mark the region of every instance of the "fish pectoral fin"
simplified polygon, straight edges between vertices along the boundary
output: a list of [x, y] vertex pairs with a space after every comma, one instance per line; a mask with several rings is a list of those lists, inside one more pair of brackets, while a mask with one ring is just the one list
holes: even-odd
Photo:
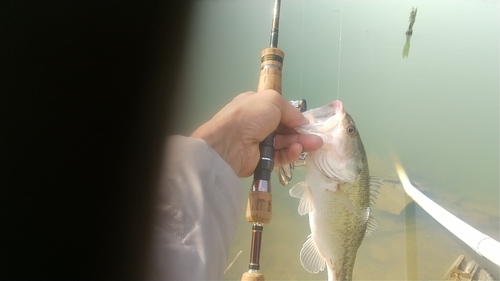
[[378, 228], [378, 224], [372, 216], [370, 214], [368, 221], [367, 220], [367, 225], [364, 238], [365, 239], [371, 236]]
[[312, 236], [310, 235], [304, 244], [300, 252], [300, 260], [303, 267], [309, 272], [315, 274], [325, 269], [326, 263], [324, 259], [319, 252], [316, 244]]
[[291, 188], [289, 192], [290, 196], [300, 199], [298, 208], [298, 212], [300, 215], [304, 215], [308, 214], [314, 210], [312, 195], [310, 189], [305, 182], [299, 182]]
[[343, 188], [338, 187], [335, 191], [328, 190], [331, 192], [333, 192], [334, 196], [339, 200], [339, 202], [352, 212], [355, 215], [359, 218], [361, 218], [361, 215], [357, 212], [355, 208], [345, 193], [342, 189]]

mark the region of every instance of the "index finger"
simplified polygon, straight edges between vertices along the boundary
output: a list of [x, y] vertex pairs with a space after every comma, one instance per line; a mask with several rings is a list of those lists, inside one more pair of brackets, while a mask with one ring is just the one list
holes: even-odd
[[287, 127], [292, 128], [302, 125], [308, 124], [309, 123], [308, 119], [304, 117], [300, 111], [292, 105], [286, 100], [277, 92], [273, 90], [266, 90], [262, 92], [267, 92], [265, 97], [271, 98], [273, 103], [280, 109], [281, 115], [280, 123]]
[[281, 119], [281, 123], [285, 126], [290, 128], [294, 128], [301, 125], [309, 124], [309, 120], [303, 116], [299, 109], [298, 109], [291, 104], [287, 101], [283, 99], [284, 103], [281, 112], [282, 114]]

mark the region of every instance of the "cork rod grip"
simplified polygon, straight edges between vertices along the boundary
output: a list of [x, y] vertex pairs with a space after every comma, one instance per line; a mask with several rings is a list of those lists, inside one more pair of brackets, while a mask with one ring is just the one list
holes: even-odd
[[[274, 166], [274, 132], [260, 143], [260, 158], [254, 173], [254, 181], [253, 186], [248, 198], [246, 213], [246, 218], [248, 222], [266, 224], [270, 222], [272, 215], [272, 198], [270, 180], [270, 176]], [[258, 86], [258, 91], [269, 89], [275, 90], [281, 94], [281, 81], [282, 76], [281, 72], [284, 58], [284, 53], [280, 50], [276, 48], [267, 48], [262, 51], [261, 58], [261, 68]]]
[[261, 56], [261, 68], [257, 92], [268, 89], [272, 89], [276, 91], [281, 94], [282, 92], [282, 68], [283, 64], [284, 54], [280, 49], [274, 48], [267, 48], [262, 51]]

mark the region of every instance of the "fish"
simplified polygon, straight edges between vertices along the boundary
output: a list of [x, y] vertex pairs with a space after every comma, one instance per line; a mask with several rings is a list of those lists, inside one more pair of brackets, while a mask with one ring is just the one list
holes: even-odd
[[324, 140], [321, 149], [308, 153], [305, 159], [306, 175], [305, 180], [294, 185], [289, 191], [291, 196], [299, 199], [298, 214], [303, 215], [308, 214], [311, 233], [302, 247], [300, 254], [300, 260], [303, 267], [310, 273], [317, 273], [327, 268], [329, 281], [338, 280], [351, 280], [357, 252], [364, 238], [372, 234], [378, 227], [372, 215], [372, 210], [381, 182], [378, 178], [370, 176], [366, 153], [359, 133], [353, 119], [345, 110], [342, 101], [336, 100], [329, 104], [302, 113], [311, 123], [294, 128], [299, 134], [314, 134], [319, 136]]

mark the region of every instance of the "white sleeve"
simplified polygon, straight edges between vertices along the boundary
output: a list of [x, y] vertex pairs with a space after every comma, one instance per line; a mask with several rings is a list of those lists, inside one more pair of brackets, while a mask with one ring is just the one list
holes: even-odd
[[168, 147], [165, 152], [158, 195], [158, 203], [159, 213], [155, 221], [154, 239], [153, 243], [154, 273], [150, 276], [155, 280], [222, 280], [224, 270], [227, 265], [230, 244], [236, 230], [239, 215], [241, 211], [241, 185], [240, 181], [228, 164], [204, 141], [200, 139], [178, 136], [168, 138]]

